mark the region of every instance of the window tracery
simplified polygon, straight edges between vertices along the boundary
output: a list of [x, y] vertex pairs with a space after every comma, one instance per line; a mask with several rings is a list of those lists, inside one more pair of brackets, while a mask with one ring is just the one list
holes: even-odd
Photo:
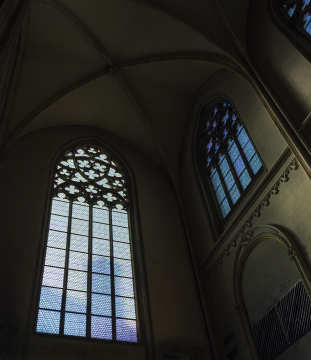
[[126, 178], [120, 166], [112, 160], [109, 154], [93, 146], [79, 146], [64, 154], [58, 162], [53, 184], [51, 212], [36, 326], [36, 332], [43, 333], [119, 341], [138, 342], [137, 325], [137, 309], [135, 296], [131, 238], [129, 231], [129, 198]]
[[199, 130], [198, 153], [198, 157], [202, 160], [200, 167], [203, 174], [213, 191], [214, 197], [223, 219], [225, 218], [231, 210], [262, 166], [261, 162], [247, 133], [233, 106], [227, 101], [221, 101], [211, 106], [204, 107], [201, 114], [201, 125]]

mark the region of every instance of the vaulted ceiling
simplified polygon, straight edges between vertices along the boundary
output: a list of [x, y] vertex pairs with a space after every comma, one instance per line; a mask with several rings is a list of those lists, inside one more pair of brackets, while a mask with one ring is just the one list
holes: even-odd
[[246, 37], [248, 0], [231, 1], [219, 0], [158, 0], [154, 1], [114, 0], [44, 0], [33, 2], [24, 26], [24, 50], [12, 109], [7, 129], [7, 135], [12, 141], [38, 130], [58, 126], [78, 125], [92, 127], [116, 136], [142, 152], [166, 171], [176, 174], [184, 130], [197, 91], [211, 76], [225, 68], [236, 69], [242, 64], [241, 58]]

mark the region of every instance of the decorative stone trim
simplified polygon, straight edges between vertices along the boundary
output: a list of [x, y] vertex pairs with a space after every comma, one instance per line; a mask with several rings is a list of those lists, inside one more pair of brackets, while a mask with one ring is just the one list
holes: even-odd
[[[232, 247], [236, 247], [239, 241], [241, 240], [241, 245], [246, 246], [250, 242], [254, 235], [254, 232], [249, 232], [244, 236], [243, 236], [247, 229], [252, 228], [254, 218], [262, 216], [261, 215], [262, 208], [270, 205], [270, 200], [273, 195], [277, 195], [281, 184], [289, 181], [289, 176], [290, 172], [299, 168], [299, 164], [298, 159], [294, 158], [286, 169], [269, 191], [260, 202], [259, 204], [237, 233], [229, 243], [208, 272], [207, 275], [208, 277], [211, 273], [215, 273], [217, 266], [222, 264], [224, 256], [229, 256]], [[288, 253], [292, 260], [296, 256], [294, 249]]]

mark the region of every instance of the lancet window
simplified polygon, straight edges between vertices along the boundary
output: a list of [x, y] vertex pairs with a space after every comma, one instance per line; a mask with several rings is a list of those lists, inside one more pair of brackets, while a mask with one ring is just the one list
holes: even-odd
[[226, 217], [249, 185], [262, 166], [262, 164], [246, 131], [233, 106], [227, 101], [221, 101], [209, 106], [204, 107], [202, 111], [198, 137], [198, 156], [200, 163], [200, 169], [203, 177], [209, 185], [222, 218]]
[[277, 6], [282, 16], [286, 21], [289, 24], [295, 28], [299, 33], [303, 34], [305, 38], [311, 39], [311, 0], [277, 0]]
[[138, 342], [137, 323], [137, 313], [130, 227], [129, 197], [126, 178], [121, 168], [107, 152], [92, 146], [87, 145], [76, 147], [64, 154], [58, 162], [53, 183], [51, 209], [36, 323], [36, 332], [40, 333], [128, 342]]

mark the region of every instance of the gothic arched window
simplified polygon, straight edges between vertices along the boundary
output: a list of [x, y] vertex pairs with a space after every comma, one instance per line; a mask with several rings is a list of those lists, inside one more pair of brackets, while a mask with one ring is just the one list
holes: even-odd
[[134, 272], [132, 260], [132, 250], [130, 230], [129, 198], [126, 178], [121, 168], [107, 152], [90, 145], [83, 145], [74, 148], [64, 154], [58, 161], [53, 181], [52, 200], [43, 272], [36, 323], [36, 333], [43, 333], [130, 342], [138, 342], [137, 325], [137, 309], [135, 297]]
[[278, 9], [281, 14], [288, 24], [292, 26], [299, 32], [304, 35], [307, 39], [311, 40], [311, 0], [277, 0]]
[[208, 183], [212, 191], [216, 203], [222, 217], [225, 218], [237, 202], [254, 177], [262, 166], [261, 162], [247, 133], [233, 106], [227, 101], [220, 101], [210, 106], [206, 106], [202, 110], [197, 143], [197, 155], [200, 162], [199, 167], [204, 182]]

